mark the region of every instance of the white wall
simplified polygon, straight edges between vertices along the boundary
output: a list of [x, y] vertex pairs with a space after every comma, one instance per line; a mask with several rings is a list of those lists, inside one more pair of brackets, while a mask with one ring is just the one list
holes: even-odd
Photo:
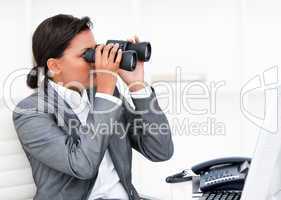
[[[204, 160], [215, 157], [231, 155], [246, 155], [251, 156], [254, 149], [259, 129], [242, 116], [240, 109], [240, 89], [244, 83], [257, 74], [261, 74], [267, 68], [280, 64], [281, 59], [279, 55], [281, 43], [281, 16], [280, 12], [281, 2], [276, 0], [167, 0], [163, 1], [157, 0], [146, 1], [136, 0], [74, 1], [36, 1], [29, 0], [21, 1], [12, 0], [0, 2], [0, 21], [1, 25], [0, 42], [0, 51], [2, 63], [0, 74], [0, 83], [4, 83], [5, 77], [14, 70], [24, 67], [31, 67], [31, 35], [38, 24], [46, 18], [59, 13], [66, 13], [78, 16], [90, 16], [94, 22], [93, 31], [97, 40], [102, 43], [111, 38], [125, 39], [134, 34], [138, 34], [142, 40], [151, 41], [153, 50], [152, 59], [145, 67], [147, 79], [152, 82], [158, 79], [165, 78], [172, 79], [176, 66], [180, 66], [182, 70], [182, 75], [188, 79], [201, 78], [208, 84], [212, 81], [225, 81], [225, 86], [218, 89], [217, 98], [217, 110], [215, 114], [208, 114], [197, 117], [183, 110], [180, 115], [173, 113], [168, 114], [169, 120], [187, 118], [203, 122], [206, 118], [211, 117], [225, 124], [226, 131], [224, 136], [200, 136], [184, 135], [174, 132], [175, 153], [173, 158], [169, 161], [164, 163], [151, 163], [136, 154], [133, 169], [134, 181], [141, 192], [157, 196], [163, 199], [170, 199], [170, 186], [164, 182], [166, 176]], [[257, 94], [249, 97], [251, 110], [259, 114], [263, 114], [263, 95], [262, 90]], [[16, 80], [13, 92], [13, 97], [18, 99], [31, 92], [24, 84], [24, 77]], [[208, 100], [203, 100], [196, 103], [205, 105]], [[165, 100], [160, 100], [161, 105], [165, 105]], [[161, 88], [157, 89], [157, 93], [161, 94]]]

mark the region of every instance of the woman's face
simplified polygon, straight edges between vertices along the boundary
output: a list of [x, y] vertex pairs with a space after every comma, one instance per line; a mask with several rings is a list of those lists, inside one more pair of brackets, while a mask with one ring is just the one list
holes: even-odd
[[87, 48], [95, 48], [96, 44], [94, 37], [91, 30], [85, 30], [76, 35], [71, 41], [69, 46], [66, 48], [62, 57], [58, 59], [56, 63], [59, 70], [54, 77], [57, 82], [63, 82], [63, 85], [70, 87], [78, 87], [81, 89], [80, 87], [88, 88], [90, 85], [90, 80], [95, 78], [94, 77], [90, 78], [90, 70], [94, 68], [94, 64], [86, 62], [83, 58], [82, 55]]

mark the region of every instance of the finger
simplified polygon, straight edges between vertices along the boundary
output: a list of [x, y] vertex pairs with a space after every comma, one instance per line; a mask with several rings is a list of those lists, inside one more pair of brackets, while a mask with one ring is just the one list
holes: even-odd
[[107, 63], [110, 50], [112, 48], [113, 44], [111, 43], [109, 44], [107, 44], [103, 49], [102, 58], [102, 62], [104, 62], [106, 64]]
[[98, 45], [95, 49], [95, 64], [97, 64], [101, 63], [102, 49], [103, 51], [104, 45], [102, 44], [100, 45]]
[[139, 38], [136, 34], [134, 37], [135, 42], [138, 43], [140, 42]]
[[135, 41], [134, 37], [130, 37], [132, 38], [129, 38], [126, 40], [132, 43], [135, 43]]
[[116, 65], [119, 66], [121, 62], [122, 56], [122, 51], [120, 48], [117, 53], [117, 56], [115, 62]]
[[115, 43], [113, 47], [110, 51], [110, 52], [108, 60], [110, 63], [114, 63], [114, 60], [116, 56], [117, 50], [118, 52], [119, 45], [117, 42], [116, 45]]

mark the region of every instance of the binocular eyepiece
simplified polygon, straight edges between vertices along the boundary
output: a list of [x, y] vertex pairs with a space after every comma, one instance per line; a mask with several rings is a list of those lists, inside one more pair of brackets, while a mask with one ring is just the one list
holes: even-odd
[[[122, 58], [120, 64], [120, 68], [128, 71], [132, 71], [135, 70], [138, 59], [139, 61], [148, 62], [151, 56], [151, 46], [149, 42], [142, 42], [135, 44], [132, 43], [127, 41], [117, 40], [108, 40], [105, 44], [114, 43], [112, 44], [118, 43], [119, 45], [119, 49], [123, 50], [122, 51]], [[88, 49], [84, 52], [83, 57], [87, 62], [95, 62], [95, 49]]]

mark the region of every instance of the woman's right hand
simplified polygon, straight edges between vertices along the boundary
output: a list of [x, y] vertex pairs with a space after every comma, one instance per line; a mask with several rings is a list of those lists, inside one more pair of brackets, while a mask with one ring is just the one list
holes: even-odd
[[95, 54], [95, 63], [96, 85], [96, 91], [99, 92], [113, 95], [117, 79], [117, 71], [118, 71], [122, 56], [122, 50], [120, 49], [118, 50], [119, 46], [117, 42], [116, 44], [112, 44], [102, 45], [97, 46]]

